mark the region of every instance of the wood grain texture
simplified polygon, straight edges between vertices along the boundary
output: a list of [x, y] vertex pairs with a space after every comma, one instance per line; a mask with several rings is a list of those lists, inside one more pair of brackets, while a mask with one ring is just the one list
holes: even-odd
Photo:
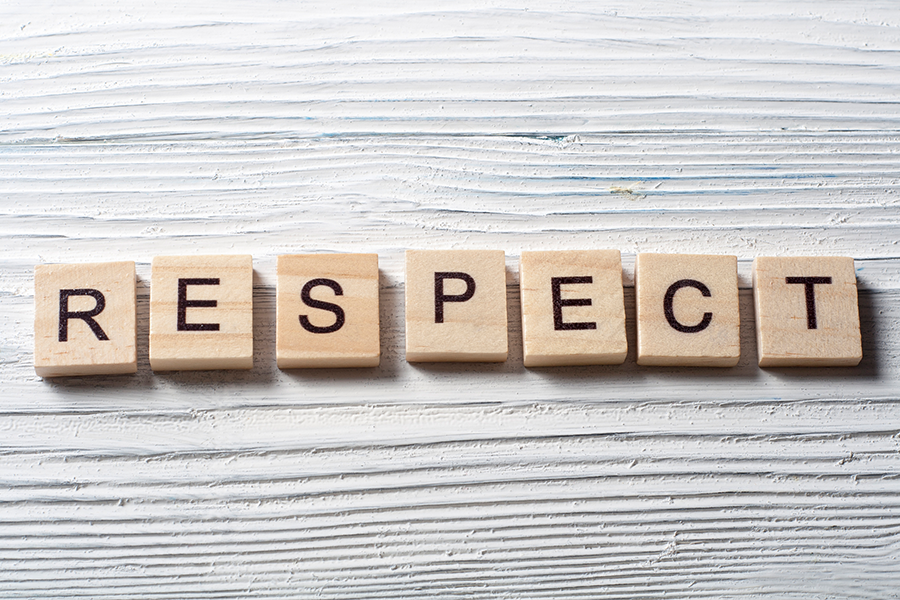
[[[100, 4], [77, 1], [64, 6], [15, 1], [0, 6], [0, 463], [0, 598], [797, 598], [899, 598], [900, 547], [900, 12], [894, 2], [544, 3], [514, 9], [484, 3], [330, 3]], [[382, 361], [376, 369], [281, 372], [275, 366], [275, 260], [280, 253], [378, 252], [381, 272]], [[621, 367], [523, 368], [517, 268], [521, 250], [616, 249], [622, 251], [629, 356]], [[151, 373], [147, 358], [150, 261], [157, 254], [242, 254], [254, 256], [254, 369], [246, 372]], [[32, 371], [33, 267], [39, 263], [135, 260], [138, 274], [138, 375], [41, 381]], [[408, 248], [505, 249], [511, 359], [492, 365], [408, 365], [403, 358], [403, 251]], [[633, 261], [637, 252], [731, 254], [738, 256], [742, 359], [734, 369], [637, 367], [635, 360]], [[854, 256], [859, 287], [863, 361], [853, 369], [758, 369], [749, 271], [753, 257], [782, 254]]]
[[154, 371], [209, 370], [216, 369], [251, 369], [253, 358], [253, 255], [190, 255], [160, 255], [153, 258], [151, 266], [151, 289], [149, 305], [149, 364]]
[[[740, 331], [740, 308], [736, 256], [658, 254], [640, 253], [635, 259], [635, 316], [637, 324], [637, 364], [644, 366], [661, 366], [734, 367], [738, 362], [741, 354]], [[789, 318], [793, 315], [785, 313], [783, 318]]]
[[523, 251], [519, 258], [519, 304], [522, 315], [522, 331], [523, 363], [526, 367], [608, 365], [621, 365], [627, 356], [627, 345], [621, 253], [617, 250], [542, 251]]

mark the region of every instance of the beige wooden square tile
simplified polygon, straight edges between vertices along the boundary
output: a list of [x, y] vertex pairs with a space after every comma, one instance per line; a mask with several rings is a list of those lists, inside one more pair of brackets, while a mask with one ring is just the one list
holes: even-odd
[[661, 366], [710, 366], [729, 367], [737, 364], [740, 354], [740, 324], [737, 273], [737, 261], [736, 256], [639, 254], [636, 261], [635, 275], [638, 339], [638, 364]]
[[35, 337], [34, 360], [36, 374], [42, 377], [82, 375], [135, 373], [137, 369], [136, 352], [136, 315], [135, 262], [39, 265], [35, 267]]
[[150, 322], [150, 364], [153, 371], [220, 369], [252, 369], [253, 351], [253, 280], [252, 257], [248, 255], [213, 255], [209, 256], [158, 256], [153, 259], [151, 273]]
[[276, 351], [278, 367], [283, 369], [325, 367], [376, 367], [380, 360], [379, 299], [378, 254], [307, 254], [279, 256], [277, 262], [277, 318]]
[[522, 309], [524, 360], [525, 367], [616, 364], [624, 363], [627, 352], [623, 284], [620, 252], [616, 250], [586, 250], [582, 251], [523, 251], [520, 260], [520, 285]]
[[759, 367], [791, 366], [855, 366], [862, 360], [862, 354], [856, 278], [853, 259], [848, 257], [759, 257], [753, 263], [753, 280]]
[[503, 250], [411, 250], [406, 252], [406, 357], [409, 362], [502, 362], [507, 359], [508, 349], [505, 258]]

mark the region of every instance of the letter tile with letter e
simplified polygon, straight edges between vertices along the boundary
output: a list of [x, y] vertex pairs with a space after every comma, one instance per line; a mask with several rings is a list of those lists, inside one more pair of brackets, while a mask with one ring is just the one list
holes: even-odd
[[587, 250], [583, 251], [523, 251], [520, 260], [520, 284], [522, 311], [524, 361], [525, 367], [620, 364], [624, 362], [627, 352], [621, 258], [618, 250]]
[[379, 302], [379, 275], [377, 254], [303, 254], [299, 255], [280, 255], [277, 260], [277, 311], [276, 354], [278, 367], [282, 369], [326, 367], [375, 367], [380, 360]]
[[853, 259], [849, 257], [758, 257], [753, 263], [753, 280], [759, 367], [798, 366], [855, 366], [862, 360], [862, 354], [857, 285]]
[[136, 372], [136, 294], [135, 262], [120, 262], [77, 264], [49, 264], [35, 266], [35, 317], [34, 364], [36, 374], [43, 377], [108, 374], [128, 374]]
[[740, 324], [736, 257], [716, 255], [674, 255], [644, 253], [637, 256], [635, 267], [636, 308], [638, 336], [637, 364], [653, 366], [703, 366], [730, 367], [736, 365], [740, 356]]
[[153, 258], [151, 272], [150, 322], [150, 364], [153, 371], [226, 369], [251, 369], [253, 360], [253, 278], [252, 257], [248, 255], [212, 255], [208, 256], [158, 256]]
[[508, 349], [505, 255], [501, 250], [409, 250], [406, 254], [406, 357], [408, 362], [502, 362], [507, 359]]

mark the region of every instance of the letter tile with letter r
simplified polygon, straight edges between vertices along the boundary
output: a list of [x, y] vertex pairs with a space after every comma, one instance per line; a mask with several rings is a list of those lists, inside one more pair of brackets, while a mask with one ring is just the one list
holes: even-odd
[[522, 312], [524, 363], [526, 367], [619, 364], [624, 362], [627, 352], [621, 258], [618, 250], [584, 250], [580, 251], [522, 251], [520, 262], [520, 285]]
[[505, 256], [502, 250], [409, 250], [406, 254], [406, 357], [409, 362], [502, 362], [507, 359], [508, 351]]
[[380, 360], [379, 302], [379, 271], [377, 254], [300, 254], [279, 256], [277, 262], [277, 281], [276, 304], [277, 311], [276, 352], [277, 365], [280, 369], [326, 367], [375, 367]]
[[857, 285], [853, 258], [847, 257], [758, 257], [753, 264], [753, 281], [759, 367], [796, 366], [855, 366], [862, 360], [862, 354]]
[[740, 356], [740, 324], [736, 257], [717, 255], [673, 255], [641, 253], [637, 257], [635, 267], [636, 308], [638, 336], [638, 364], [656, 366], [706, 366], [729, 367], [736, 365]]
[[253, 360], [253, 269], [251, 255], [212, 255], [208, 256], [158, 256], [153, 258], [151, 270], [150, 325], [150, 364], [153, 371], [223, 369], [251, 369]]
[[136, 316], [135, 263], [130, 261], [119, 262], [74, 264], [49, 264], [35, 266], [35, 333], [34, 362], [36, 374], [42, 377], [107, 374], [128, 374], [136, 372]]

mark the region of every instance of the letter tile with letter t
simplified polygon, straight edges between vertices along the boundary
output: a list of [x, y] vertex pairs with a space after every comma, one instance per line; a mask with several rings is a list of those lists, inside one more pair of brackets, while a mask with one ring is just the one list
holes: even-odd
[[505, 255], [502, 250], [409, 250], [406, 254], [406, 357], [408, 362], [502, 362], [507, 359], [508, 349]]
[[327, 367], [375, 367], [380, 360], [379, 302], [379, 274], [377, 254], [304, 254], [279, 256], [277, 262], [277, 317], [276, 350], [277, 364], [280, 369]]
[[35, 266], [34, 366], [36, 374], [43, 377], [108, 374], [128, 374], [136, 372], [136, 319], [135, 262], [119, 262], [79, 264], [49, 264]]
[[627, 352], [621, 258], [618, 250], [587, 250], [583, 251], [523, 251], [520, 260], [520, 289], [521, 293], [524, 361], [525, 367], [620, 364], [624, 362]]
[[253, 360], [253, 278], [252, 257], [248, 255], [212, 255], [208, 256], [158, 256], [153, 258], [151, 272], [150, 322], [150, 364], [153, 371], [224, 369], [251, 369]]
[[798, 366], [855, 366], [861, 361], [862, 355], [857, 286], [853, 259], [849, 257], [758, 257], [753, 264], [753, 279], [759, 367]]
[[638, 336], [637, 364], [656, 366], [705, 366], [728, 367], [736, 365], [740, 356], [740, 324], [736, 257], [717, 255], [688, 255], [638, 254], [635, 267], [636, 308]]

